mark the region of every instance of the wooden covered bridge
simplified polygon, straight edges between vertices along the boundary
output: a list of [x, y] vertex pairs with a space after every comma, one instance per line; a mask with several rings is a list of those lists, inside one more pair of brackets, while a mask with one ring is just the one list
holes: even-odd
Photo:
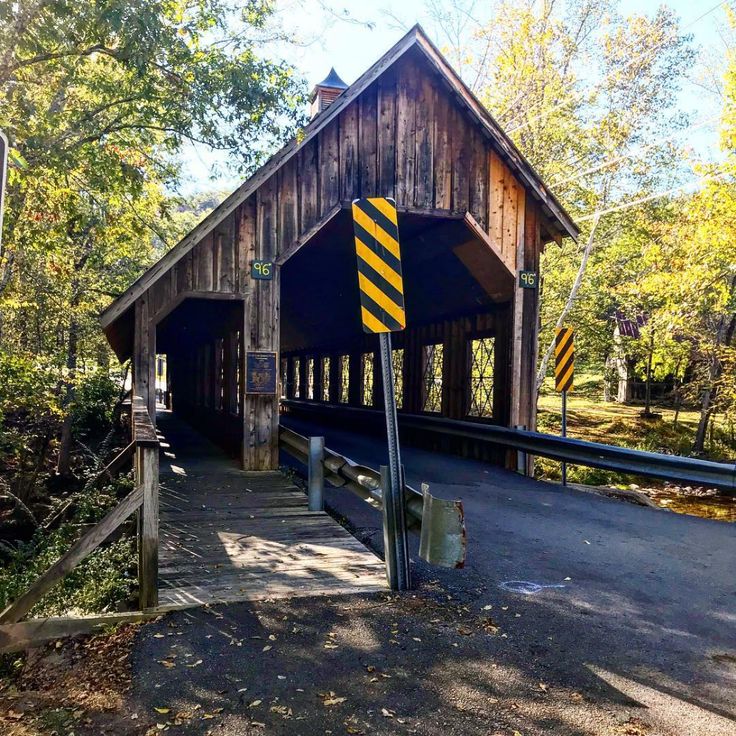
[[[577, 228], [543, 182], [418, 26], [413, 29], [348, 88], [334, 73], [314, 89], [313, 118], [299, 137], [282, 149], [130, 287], [101, 316], [102, 327], [120, 360], [132, 359], [134, 392], [155, 423], [157, 356], [166, 356], [168, 412], [163, 416], [186, 441], [189, 459], [197, 458], [199, 432], [239, 462], [245, 471], [271, 472], [279, 467], [279, 409], [296, 411], [308, 404], [338, 416], [341, 407], [380, 407], [382, 401], [376, 337], [362, 333], [350, 204], [357, 197], [393, 197], [398, 208], [407, 313], [407, 330], [394, 336], [394, 361], [400, 412], [535, 427], [534, 378], [537, 348], [539, 256], [545, 243], [579, 235]], [[226, 511], [190, 512], [180, 534], [171, 527], [178, 502], [191, 504], [190, 489], [170, 487], [162, 502], [162, 555], [167, 537], [196, 536], [195, 525], [207, 523], [210, 548], [223, 542], [214, 524]], [[187, 476], [201, 481], [195, 505], [207, 509], [216, 489], [204, 483], [214, 472], [212, 463]], [[244, 476], [219, 480], [234, 493]], [[265, 505], [278, 505], [278, 494], [264, 494]], [[244, 515], [249, 505], [237, 502]]]

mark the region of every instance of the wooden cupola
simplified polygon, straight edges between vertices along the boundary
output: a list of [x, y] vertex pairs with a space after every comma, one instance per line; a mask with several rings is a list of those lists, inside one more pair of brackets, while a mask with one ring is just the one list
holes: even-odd
[[310, 99], [310, 116], [313, 118], [328, 107], [348, 86], [339, 76], [333, 67], [325, 79], [314, 87]]

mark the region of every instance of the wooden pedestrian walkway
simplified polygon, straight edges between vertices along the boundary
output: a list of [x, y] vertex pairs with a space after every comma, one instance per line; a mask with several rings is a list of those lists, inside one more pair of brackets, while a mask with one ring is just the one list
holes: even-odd
[[284, 597], [372, 592], [386, 589], [384, 566], [378, 558], [326, 513], [308, 511], [306, 495], [280, 472], [251, 473], [242, 471], [215, 446], [170, 412], [162, 411], [157, 418], [162, 441], [160, 473], [160, 492], [159, 607], [164, 610], [216, 603]]

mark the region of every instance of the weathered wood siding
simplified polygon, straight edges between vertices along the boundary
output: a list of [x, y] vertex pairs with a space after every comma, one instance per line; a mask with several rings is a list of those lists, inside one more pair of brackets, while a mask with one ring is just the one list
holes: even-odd
[[[359, 196], [393, 196], [400, 211], [471, 214], [510, 267], [537, 270], [540, 246], [539, 213], [478, 124], [420, 58], [408, 52], [259, 187], [257, 191], [148, 289], [139, 301], [136, 344], [150, 364], [155, 353], [155, 328], [147, 336], [141, 321], [146, 313], [153, 328], [185, 299], [234, 295], [244, 299], [244, 321], [240, 333], [240, 375], [244, 374], [245, 353], [250, 350], [279, 351], [279, 268], [272, 281], [252, 281], [248, 267], [253, 258], [272, 259], [281, 264], [340, 208]], [[506, 397], [498, 413], [513, 423], [534, 424], [533, 373], [536, 351], [537, 292], [521, 289], [508, 306], [503, 327], [505, 363], [498, 368], [506, 386], [498, 395]], [[245, 396], [241, 379], [239, 419], [243, 430], [242, 455], [245, 468], [263, 470], [275, 468], [278, 460], [278, 397]], [[459, 324], [440, 327], [450, 357], [446, 387], [448, 415], [458, 417], [463, 414], [461, 381], [468, 371], [456, 353], [469, 328]], [[189, 386], [200, 410], [210, 409], [208, 394], [217, 390], [209, 378]], [[212, 349], [187, 359], [188, 369], [214, 375]], [[228, 374], [222, 379], [230, 392], [235, 387], [233, 338], [230, 333], [222, 336], [227, 345]], [[145, 383], [146, 367], [137, 359], [137, 384]], [[408, 331], [405, 340], [410, 341], [422, 331]], [[232, 414], [233, 400], [230, 396], [228, 411]]]
[[464, 214], [468, 210], [511, 264], [516, 265], [518, 233], [523, 229], [525, 204], [523, 188], [491, 146], [490, 141], [425, 66], [409, 56], [388, 71], [281, 168], [258, 190], [259, 215], [269, 217], [275, 255], [282, 263], [311, 230], [340, 206], [359, 196], [394, 196], [400, 209], [442, 211]]

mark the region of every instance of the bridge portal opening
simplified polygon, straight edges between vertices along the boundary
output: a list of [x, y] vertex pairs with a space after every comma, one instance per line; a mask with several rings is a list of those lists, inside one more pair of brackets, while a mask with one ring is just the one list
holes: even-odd
[[[398, 408], [401, 414], [437, 416], [507, 424], [509, 419], [510, 343], [515, 278], [509, 267], [468, 215], [400, 212], [399, 223], [407, 321], [406, 330], [392, 334], [392, 355]], [[362, 330], [352, 218], [346, 207], [334, 217], [281, 267], [281, 356], [280, 373], [282, 412], [295, 416], [308, 416], [316, 421], [379, 429], [382, 420], [383, 392], [377, 335], [367, 335]], [[356, 422], [355, 409], [366, 410]]]

